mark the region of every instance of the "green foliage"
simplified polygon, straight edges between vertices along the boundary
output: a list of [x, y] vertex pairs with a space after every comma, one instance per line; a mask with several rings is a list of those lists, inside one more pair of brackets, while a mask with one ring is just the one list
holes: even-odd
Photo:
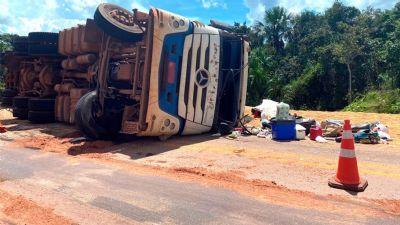
[[292, 103], [292, 107], [299, 108], [308, 108], [312, 107], [318, 103], [318, 98], [315, 98], [315, 95], [318, 95], [320, 91], [318, 85], [323, 74], [323, 69], [320, 63], [310, 65], [306, 68], [304, 72], [298, 79], [294, 80], [284, 88], [284, 101]]
[[382, 91], [369, 91], [366, 95], [355, 100], [355, 101], [345, 108], [345, 111], [367, 112], [390, 113], [395, 114], [400, 113], [400, 89], [394, 89], [396, 90]]
[[284, 48], [284, 40], [287, 38], [289, 29], [291, 15], [287, 11], [285, 8], [279, 7], [275, 7], [265, 12], [265, 17], [263, 22], [257, 22], [256, 29], [260, 31], [262, 36], [264, 36], [265, 40], [278, 52], [281, 53]]
[[262, 98], [268, 94], [267, 89], [268, 91], [269, 84], [267, 66], [268, 61], [266, 59], [267, 57], [265, 48], [257, 48], [253, 50], [250, 54], [249, 61], [250, 66], [249, 70], [248, 91], [247, 100], [248, 104], [252, 105], [256, 105]]
[[4, 34], [0, 34], [0, 53], [4, 53], [4, 52], [12, 49], [11, 42], [12, 38], [16, 35]]
[[[4, 52], [12, 49], [11, 44], [11, 40], [13, 36], [8, 34], [0, 34], [0, 53], [4, 53]], [[0, 64], [0, 89], [1, 91], [4, 87], [4, 80], [6, 72], [6, 69], [1, 66]]]
[[263, 98], [268, 98], [278, 101], [284, 100], [296, 108], [331, 110], [344, 109], [353, 98], [360, 99], [367, 92], [371, 90], [393, 89], [400, 88], [400, 2], [393, 9], [384, 11], [371, 8], [361, 11], [357, 8], [344, 5], [341, 1], [337, 1], [323, 13], [308, 11], [295, 15], [288, 14], [286, 10], [280, 7], [276, 7], [266, 11], [264, 21], [256, 23], [249, 31], [250, 42], [256, 43], [250, 56], [250, 62], [248, 96], [248, 104], [252, 105], [259, 104]]

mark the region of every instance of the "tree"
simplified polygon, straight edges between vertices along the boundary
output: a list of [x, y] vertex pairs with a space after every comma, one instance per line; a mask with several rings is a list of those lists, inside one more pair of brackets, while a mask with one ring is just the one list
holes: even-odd
[[347, 30], [347, 32], [341, 35], [341, 40], [334, 45], [333, 53], [337, 58], [339, 62], [346, 65], [348, 72], [348, 100], [350, 104], [352, 101], [352, 69], [351, 67], [356, 57], [362, 54], [362, 48], [359, 44], [357, 38], [358, 36], [355, 28], [344, 24], [340, 25], [347, 27], [343, 29]]
[[340, 29], [339, 26], [340, 23], [344, 23], [349, 25], [353, 25], [356, 21], [357, 17], [360, 15], [360, 11], [357, 8], [353, 7], [346, 6], [340, 1], [336, 0], [333, 4], [331, 8], [327, 9], [325, 13], [325, 16], [329, 25], [331, 26], [333, 30], [337, 30]]
[[265, 12], [264, 22], [257, 22], [255, 28], [262, 31], [264, 36], [266, 40], [278, 53], [282, 53], [285, 45], [284, 41], [288, 34], [291, 14], [290, 16], [285, 8], [279, 7], [273, 7]]
[[251, 27], [247, 26], [246, 22], [242, 23], [244, 24], [237, 23], [239, 22], [234, 22], [233, 31], [237, 34], [247, 36], [250, 43], [251, 48], [255, 48], [259, 47], [263, 45], [263, 38], [261, 34], [256, 30]]
[[[11, 44], [11, 40], [13, 36], [14, 35], [4, 34], [0, 34], [0, 61], [2, 61], [1, 56], [2, 58], [1, 54], [4, 53], [4, 52], [12, 49]], [[4, 84], [4, 78], [6, 73], [6, 69], [2, 66], [0, 64], [0, 88], [2, 88]]]

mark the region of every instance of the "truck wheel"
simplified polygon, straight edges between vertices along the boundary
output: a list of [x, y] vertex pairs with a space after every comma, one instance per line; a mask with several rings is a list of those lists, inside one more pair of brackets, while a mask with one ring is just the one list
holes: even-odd
[[58, 41], [59, 33], [45, 32], [30, 32], [28, 35], [30, 43], [31, 42], [37, 42], [44, 43], [42, 42], [48, 43], [55, 44], [53, 43], [58, 43]]
[[32, 32], [28, 34], [28, 37], [29, 43], [28, 50], [29, 54], [34, 55], [54, 55], [58, 54], [58, 33], [42, 32]]
[[96, 114], [99, 108], [97, 93], [95, 90], [84, 95], [78, 102], [77, 107], [75, 112], [75, 116], [76, 122], [80, 130], [84, 133], [90, 138], [95, 139], [101, 139], [110, 140], [116, 137], [120, 130], [121, 126], [122, 114], [114, 113], [108, 113], [104, 112], [102, 116], [98, 117]]
[[13, 116], [15, 117], [23, 120], [28, 119], [28, 109], [24, 108], [13, 108]]
[[12, 44], [14, 52], [18, 53], [27, 54], [28, 52], [28, 37], [24, 36], [17, 36], [12, 39]]
[[[134, 16], [132, 12], [118, 6], [111, 4], [103, 3], [98, 6], [94, 15], [94, 21], [105, 33], [122, 41], [130, 42], [134, 42], [142, 40], [144, 34], [142, 30], [140, 29], [138, 25], [134, 24], [133, 19]], [[124, 21], [129, 21], [128, 23]]]
[[16, 90], [10, 89], [6, 89], [2, 91], [2, 97], [13, 97], [17, 95], [18, 94]]
[[13, 104], [13, 97], [2, 97], [2, 99], [1, 106], [6, 107], [11, 107]]
[[81, 110], [83, 106], [82, 105], [84, 101], [83, 100], [81, 101], [85, 96], [85, 95], [79, 99], [77, 103], [74, 118], [75, 116], [75, 123], [79, 130], [85, 134], [89, 133], [90, 131], [87, 130], [85, 124], [83, 123], [82, 114]]
[[28, 120], [34, 123], [51, 123], [55, 121], [54, 118], [54, 111], [29, 111], [28, 114]]
[[37, 45], [30, 45], [29, 48], [29, 54], [32, 55], [54, 55], [58, 54], [57, 50], [58, 48], [57, 46], [43, 45], [39, 44]]
[[28, 105], [29, 97], [18, 96], [13, 98], [13, 106], [14, 108], [27, 109], [28, 107]]
[[29, 111], [54, 111], [55, 107], [55, 99], [50, 99], [34, 98], [30, 98], [28, 104]]

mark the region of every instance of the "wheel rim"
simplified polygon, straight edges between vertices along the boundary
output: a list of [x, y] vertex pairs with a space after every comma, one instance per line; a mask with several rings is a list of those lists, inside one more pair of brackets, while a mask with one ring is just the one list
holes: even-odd
[[125, 11], [118, 9], [112, 9], [114, 10], [110, 10], [108, 13], [110, 16], [111, 17], [120, 23], [121, 23], [127, 26], [132, 26], [136, 25], [134, 23], [133, 16], [128, 13]]
[[116, 26], [126, 31], [131, 32], [138, 33], [142, 33], [138, 25], [134, 23], [134, 14], [129, 11], [121, 7], [112, 4], [102, 3], [98, 8], [99, 11], [106, 20]]

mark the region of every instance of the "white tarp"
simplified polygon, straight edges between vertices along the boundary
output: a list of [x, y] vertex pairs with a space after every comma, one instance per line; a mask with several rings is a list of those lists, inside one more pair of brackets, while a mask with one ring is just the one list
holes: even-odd
[[263, 119], [267, 119], [267, 117], [271, 118], [276, 117], [277, 112], [277, 108], [278, 102], [273, 101], [269, 99], [264, 99], [261, 104], [255, 107], [253, 107], [262, 112], [261, 114], [261, 118]]

